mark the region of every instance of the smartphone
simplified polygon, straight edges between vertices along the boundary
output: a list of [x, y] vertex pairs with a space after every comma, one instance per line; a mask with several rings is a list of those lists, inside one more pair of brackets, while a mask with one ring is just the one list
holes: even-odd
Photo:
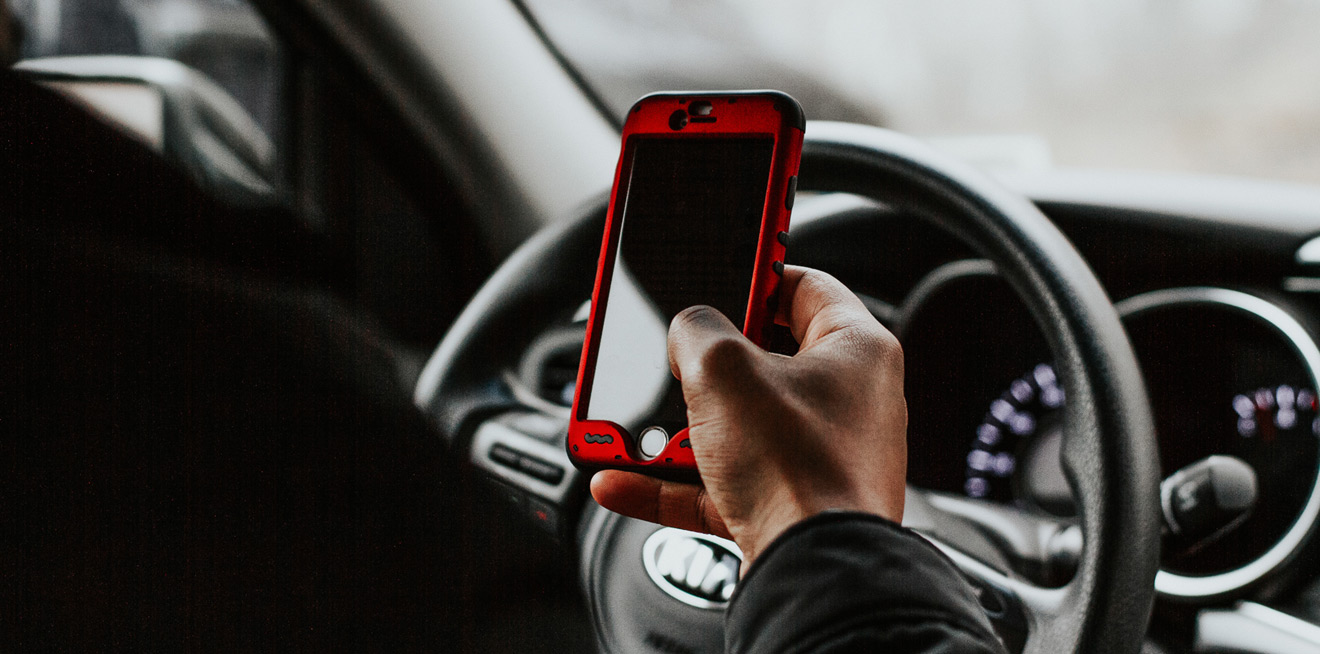
[[570, 422], [567, 449], [573, 463], [584, 470], [614, 468], [634, 470], [665, 478], [695, 478], [696, 464], [687, 435], [686, 409], [680, 384], [672, 377], [667, 361], [667, 329], [673, 317], [688, 307], [704, 303], [721, 311], [753, 342], [765, 348], [771, 337], [805, 126], [804, 112], [794, 98], [777, 91], [658, 93], [641, 98], [629, 111], [609, 207]]

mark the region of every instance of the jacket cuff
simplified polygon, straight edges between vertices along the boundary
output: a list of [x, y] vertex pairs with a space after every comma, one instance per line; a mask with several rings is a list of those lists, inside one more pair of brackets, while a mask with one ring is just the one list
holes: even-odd
[[738, 586], [726, 614], [726, 649], [729, 653], [810, 651], [814, 644], [837, 639], [842, 632], [863, 627], [868, 630], [899, 629], [935, 621], [993, 644], [998, 642], [966, 579], [941, 552], [918, 534], [872, 514], [833, 511], [819, 514], [789, 527], [760, 555]]

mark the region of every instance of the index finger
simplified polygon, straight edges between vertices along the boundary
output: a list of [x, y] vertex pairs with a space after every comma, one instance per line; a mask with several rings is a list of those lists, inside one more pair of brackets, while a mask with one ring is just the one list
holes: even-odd
[[868, 336], [893, 338], [847, 287], [830, 275], [818, 270], [797, 266], [785, 266], [780, 289], [780, 301], [776, 319], [784, 323], [790, 328], [802, 351], [834, 334], [847, 331], [857, 331]]
[[634, 518], [681, 529], [713, 534], [725, 538], [733, 538], [704, 487], [697, 484], [664, 481], [638, 473], [618, 470], [604, 470], [595, 474], [590, 480], [590, 491], [599, 504], [606, 509]]

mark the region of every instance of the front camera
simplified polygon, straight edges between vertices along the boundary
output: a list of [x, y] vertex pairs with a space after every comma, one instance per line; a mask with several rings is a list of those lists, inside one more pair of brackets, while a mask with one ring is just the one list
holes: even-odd
[[689, 120], [687, 113], [682, 110], [677, 110], [671, 114], [669, 121], [669, 125], [672, 130], [677, 131], [683, 129], [688, 124]]

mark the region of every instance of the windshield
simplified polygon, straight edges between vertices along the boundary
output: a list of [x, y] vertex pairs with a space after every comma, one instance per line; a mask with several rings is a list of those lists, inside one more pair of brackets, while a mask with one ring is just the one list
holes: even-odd
[[1031, 0], [826, 1], [809, 3], [785, 0], [526, 0], [545, 32], [618, 117], [641, 95], [656, 90], [778, 87], [800, 99], [810, 118], [868, 122], [923, 136], [982, 165], [1019, 168], [1054, 166], [1144, 169], [1241, 175], [1320, 183], [1320, 0], [1125, 0], [1106, 2]]

